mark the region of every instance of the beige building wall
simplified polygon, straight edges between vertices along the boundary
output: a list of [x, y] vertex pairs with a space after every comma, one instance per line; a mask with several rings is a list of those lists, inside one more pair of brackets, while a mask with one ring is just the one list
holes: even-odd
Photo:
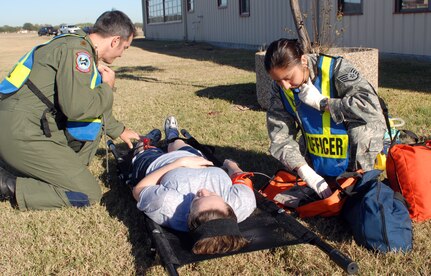
[[[183, 0], [183, 16], [182, 21], [151, 24], [146, 24], [146, 19], [145, 0], [142, 0], [143, 9], [144, 11], [145, 37], [153, 39], [165, 39], [169, 40], [182, 39], [193, 41], [202, 41], [228, 44], [258, 48], [260, 46], [267, 45], [272, 41], [281, 37], [296, 38], [294, 23], [291, 16], [289, 1], [285, 0], [250, 0], [250, 16], [240, 16], [239, 11], [239, 0], [228, 0], [228, 4], [226, 8], [219, 8], [217, 5], [217, 0], [194, 0], [194, 12], [185, 12], [185, 0]], [[311, 1], [303, 1], [302, 6], [304, 11], [311, 8]]]
[[[239, 0], [228, 0], [227, 8], [217, 8], [217, 0], [194, 0], [194, 12], [186, 12], [185, 7], [186, 0], [183, 0], [183, 16], [181, 21], [153, 24], [144, 24], [145, 37], [154, 39], [203, 41], [231, 47], [244, 47], [258, 49], [281, 37], [293, 38], [297, 37], [291, 13], [289, 0], [250, 0], [250, 16], [239, 16]], [[431, 26], [431, 13], [422, 13], [398, 14], [394, 13], [395, 0], [363, 0], [363, 15], [347, 15], [342, 17], [341, 21], [336, 21], [337, 0], [331, 0], [331, 7], [330, 12], [332, 23], [330, 33], [334, 36], [326, 40], [333, 46], [364, 47], [378, 48], [380, 52], [431, 56]], [[325, 0], [302, 0], [300, 3], [311, 39], [313, 39], [312, 9], [318, 4], [322, 10]], [[145, 22], [146, 18], [145, 0], [142, 0]], [[324, 17], [324, 10], [319, 15], [320, 25]], [[335, 34], [342, 30], [342, 35]]]
[[380, 52], [395, 53], [431, 56], [431, 13], [395, 13], [395, 0], [364, 0], [363, 15], [344, 16], [341, 23], [345, 30], [339, 43], [343, 46], [358, 46], [378, 48]]
[[[250, 16], [240, 16], [239, 9], [239, 0], [228, 0], [228, 4], [226, 8], [218, 8], [216, 0], [195, 1], [195, 12], [187, 14], [188, 32], [188, 40], [216, 42], [221, 43], [244, 44], [258, 46], [268, 44], [275, 39], [282, 37], [296, 38], [296, 34], [293, 21], [291, 15], [289, 1], [283, 0], [250, 0]], [[308, 9], [311, 2], [307, 1], [302, 1], [304, 10]]]

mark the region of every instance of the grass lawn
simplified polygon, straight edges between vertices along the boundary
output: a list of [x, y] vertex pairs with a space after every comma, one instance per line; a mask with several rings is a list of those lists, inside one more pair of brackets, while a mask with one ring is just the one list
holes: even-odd
[[[117, 73], [114, 112], [117, 118], [133, 129], [143, 134], [154, 128], [161, 128], [166, 116], [175, 114], [181, 127], [186, 129], [202, 142], [215, 146], [218, 157], [228, 157], [238, 161], [244, 170], [261, 172], [271, 175], [281, 166], [268, 153], [269, 142], [265, 122], [265, 112], [258, 106], [255, 93], [254, 52], [242, 50], [229, 50], [216, 48], [205, 44], [188, 44], [181, 42], [149, 41], [137, 38], [133, 44], [113, 66]], [[153, 262], [142, 216], [136, 209], [136, 205], [127, 188], [118, 186], [112, 155], [106, 167], [104, 143], [89, 167], [99, 181], [104, 193], [101, 204], [84, 209], [71, 208], [58, 210], [21, 212], [13, 209], [7, 202], [0, 202], [0, 275], [161, 275], [166, 274], [157, 258]], [[358, 263], [362, 275], [431, 275], [431, 221], [414, 224], [414, 250], [406, 254], [399, 253], [375, 254], [357, 245], [342, 220], [335, 217], [306, 219], [300, 221], [315, 232], [331, 245], [345, 253]], [[343, 275], [342, 271], [318, 248], [310, 245], [297, 245], [271, 250], [267, 250], [211, 260], [179, 268], [180, 275], [279, 275], [294, 274]], [[429, 63], [418, 61], [405, 61], [397, 59], [385, 59], [380, 61], [379, 76], [379, 94], [387, 101], [392, 117], [402, 117], [406, 122], [405, 128], [422, 135], [431, 135], [431, 67]], [[0, 34], [0, 78], [4, 77], [15, 62], [31, 47], [46, 40], [36, 36], [10, 37]], [[263, 180], [258, 178], [257, 183], [261, 185]]]

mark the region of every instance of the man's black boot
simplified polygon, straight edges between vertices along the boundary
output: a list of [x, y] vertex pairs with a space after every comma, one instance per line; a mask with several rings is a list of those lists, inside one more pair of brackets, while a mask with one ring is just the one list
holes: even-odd
[[15, 201], [16, 181], [17, 177], [13, 175], [1, 167], [0, 168], [0, 199], [3, 200], [8, 200]]

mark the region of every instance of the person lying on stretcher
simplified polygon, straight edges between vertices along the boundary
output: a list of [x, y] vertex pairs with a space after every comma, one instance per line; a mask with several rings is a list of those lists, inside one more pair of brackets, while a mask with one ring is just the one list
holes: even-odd
[[165, 120], [165, 133], [168, 143], [167, 152], [151, 145], [161, 139], [161, 130], [155, 129], [145, 136], [144, 140], [138, 144], [132, 163], [131, 183], [133, 187], [133, 195], [137, 202], [138, 209], [144, 212], [147, 216], [160, 225], [181, 231], [191, 231], [192, 237], [196, 241], [192, 249], [194, 254], [207, 254], [224, 253], [238, 250], [249, 243], [240, 233], [238, 223], [249, 217], [256, 207], [256, 201], [252, 187], [247, 186], [239, 178], [239, 185], [233, 185], [231, 178], [243, 172], [236, 163], [230, 160], [224, 160], [224, 166], [227, 172], [220, 168], [214, 167], [212, 162], [206, 159], [201, 152], [179, 139], [178, 125], [175, 117], [171, 116]]

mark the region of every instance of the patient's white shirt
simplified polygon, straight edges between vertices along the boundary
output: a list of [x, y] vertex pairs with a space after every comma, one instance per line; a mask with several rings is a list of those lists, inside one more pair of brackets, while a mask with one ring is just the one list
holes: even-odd
[[[187, 168], [181, 167], [170, 171], [161, 178], [159, 185], [148, 186], [141, 191], [139, 200], [137, 204], [138, 209], [142, 210], [147, 216], [157, 223], [161, 225], [181, 231], [189, 231], [187, 224], [187, 220], [190, 210], [190, 206], [196, 192], [202, 188], [205, 188], [219, 195], [231, 206], [235, 213], [239, 222], [244, 220], [256, 209], [256, 202], [254, 193], [249, 187], [240, 184], [232, 185], [232, 181], [225, 171], [218, 167], [196, 168]], [[174, 151], [161, 156], [151, 163], [147, 170], [147, 174], [182, 157], [189, 156], [195, 156], [194, 154], [186, 151]]]

